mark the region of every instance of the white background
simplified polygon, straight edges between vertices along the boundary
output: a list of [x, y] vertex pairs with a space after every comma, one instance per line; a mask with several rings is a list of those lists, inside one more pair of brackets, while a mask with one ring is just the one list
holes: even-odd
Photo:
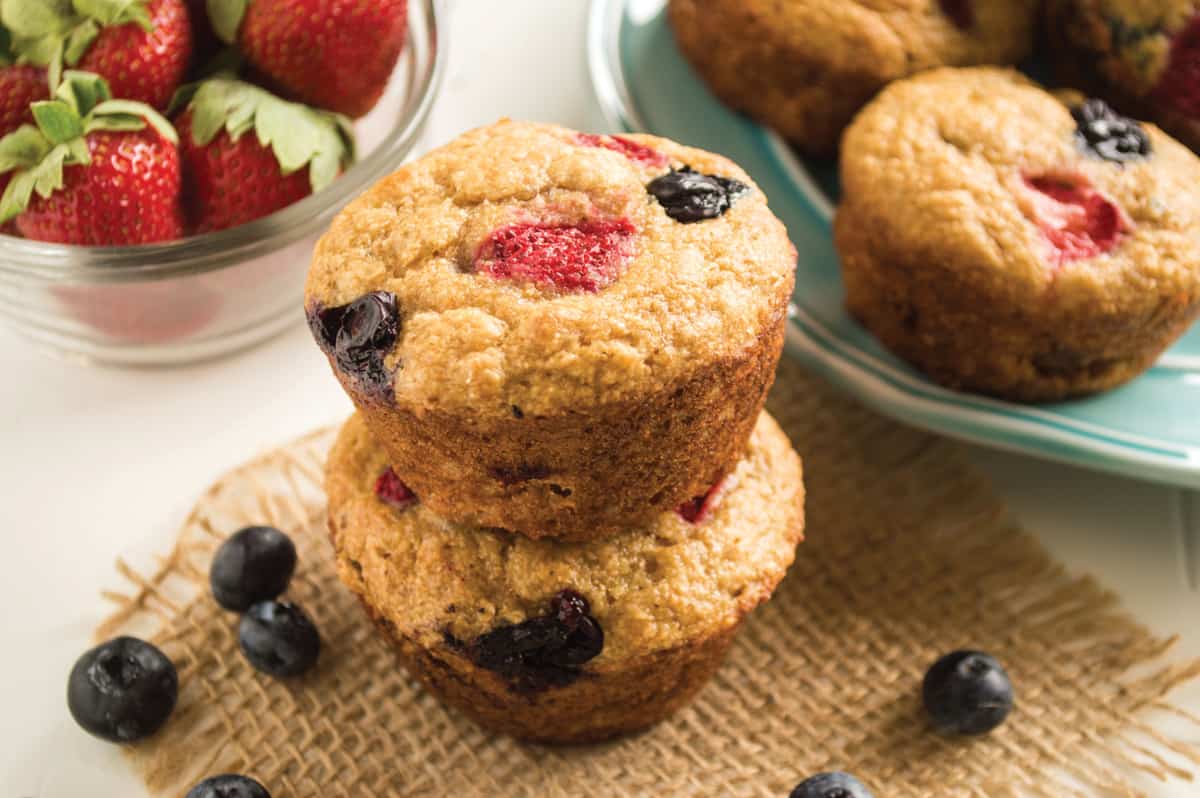
[[[66, 674], [105, 610], [98, 591], [117, 584], [112, 562], [119, 553], [155, 546], [162, 551], [197, 494], [221, 473], [257, 453], [348, 414], [351, 409], [309, 336], [297, 307], [296, 322], [283, 336], [243, 354], [208, 364], [171, 370], [128, 370], [77, 366], [36, 352], [5, 327], [0, 330], [0, 553], [0, 632], [0, 798], [56, 798], [79, 795], [141, 795], [112, 751], [72, 728], [64, 704]], [[1186, 632], [1182, 652], [1200, 655], [1200, 634], [1196, 630], [1197, 595], [1187, 588], [1180, 552], [1180, 532], [1168, 489], [991, 452], [975, 451], [972, 458], [992, 475], [1023, 521], [1074, 569], [1093, 572], [1119, 591], [1131, 610], [1162, 632]], [[583, 0], [459, 0], [452, 19], [450, 69], [424, 141], [439, 144], [463, 130], [504, 116], [552, 121], [583, 129], [601, 129], [585, 68]], [[1199, 786], [1170, 789], [1150, 784], [1146, 789], [1154, 796], [1197, 795]], [[1200, 712], [1200, 690], [1185, 695], [1191, 710]]]

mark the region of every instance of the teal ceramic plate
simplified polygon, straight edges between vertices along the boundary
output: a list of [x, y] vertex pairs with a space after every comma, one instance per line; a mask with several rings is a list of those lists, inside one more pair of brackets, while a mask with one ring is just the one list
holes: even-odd
[[1152, 370], [1126, 387], [1090, 399], [1031, 407], [953, 392], [937, 386], [887, 352], [845, 313], [838, 261], [832, 242], [830, 222], [838, 191], [834, 163], [801, 161], [775, 134], [726, 108], [711, 95], [679, 53], [664, 13], [664, 0], [593, 0], [589, 30], [589, 61], [594, 86], [609, 125], [615, 130], [651, 132], [728, 155], [746, 168], [769, 196], [772, 209], [783, 219], [800, 254], [788, 352], [879, 411], [918, 426], [974, 442], [1157, 481], [1200, 488], [1200, 327], [1194, 328]]

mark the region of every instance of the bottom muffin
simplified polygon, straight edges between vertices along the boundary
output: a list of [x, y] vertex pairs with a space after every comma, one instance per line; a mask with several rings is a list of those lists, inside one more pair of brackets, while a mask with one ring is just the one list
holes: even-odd
[[340, 578], [359, 596], [370, 615], [396, 646], [405, 667], [436, 695], [491, 729], [527, 740], [558, 743], [594, 742], [648, 727], [688, 702], [718, 668], [739, 624], [752, 609], [768, 599], [792, 562], [804, 528], [802, 467], [786, 436], [766, 413], [760, 416], [744, 456], [734, 470], [709, 493], [645, 525], [597, 542], [577, 543], [530, 539], [502, 531], [454, 525], [433, 514], [395, 478], [382, 451], [357, 415], [345, 425], [328, 459], [329, 528], [334, 541]]

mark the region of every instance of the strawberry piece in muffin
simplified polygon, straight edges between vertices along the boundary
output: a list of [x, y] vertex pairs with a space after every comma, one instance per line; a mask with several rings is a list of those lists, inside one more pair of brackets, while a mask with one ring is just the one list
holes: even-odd
[[380, 473], [375, 483], [374, 490], [376, 496], [384, 503], [396, 509], [402, 509], [416, 501], [416, 495], [399, 478], [390, 466]]
[[571, 225], [545, 224], [515, 224], [506, 226], [492, 233], [479, 249], [474, 266], [478, 272], [500, 279], [524, 280], [570, 292], [597, 292], [615, 281], [633, 253], [636, 228], [626, 219], [613, 220], [590, 220]]
[[1052, 260], [1059, 265], [1100, 255], [1112, 251], [1118, 244], [1128, 224], [1120, 210], [1113, 202], [1097, 191], [1081, 175], [1025, 177], [1024, 185], [1031, 190], [1033, 218], [1052, 248]]
[[592, 134], [580, 133], [575, 137], [579, 144], [589, 147], [599, 147], [623, 154], [632, 161], [649, 166], [667, 166], [668, 158], [663, 154], [646, 145], [618, 135], [606, 136]]

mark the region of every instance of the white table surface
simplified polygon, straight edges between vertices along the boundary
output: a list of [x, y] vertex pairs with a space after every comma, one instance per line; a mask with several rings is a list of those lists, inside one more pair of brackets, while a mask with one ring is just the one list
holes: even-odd
[[[0, 595], [4, 655], [0, 667], [0, 798], [57, 798], [78, 795], [142, 795], [111, 750], [71, 728], [64, 702], [66, 674], [104, 610], [98, 591], [117, 584], [112, 561], [117, 554], [154, 545], [163, 550], [197, 494], [223, 471], [272, 446], [347, 415], [351, 409], [305, 329], [298, 308], [295, 325], [270, 343], [217, 362], [170, 370], [134, 370], [78, 366], [37, 352], [6, 328], [0, 328], [0, 475], [0, 530], [5, 542]], [[1121, 594], [1130, 609], [1158, 631], [1184, 634], [1179, 652], [1200, 656], [1200, 634], [1193, 619], [1200, 600], [1186, 585], [1171, 490], [995, 452], [972, 450], [973, 461], [990, 473], [1023, 522], [1072, 568], [1094, 573]], [[424, 141], [437, 144], [468, 128], [505, 116], [556, 122], [583, 129], [601, 129], [585, 68], [583, 0], [514, 0], [498, 5], [487, 0], [458, 0], [452, 19], [450, 69]], [[1148, 785], [1148, 795], [1173, 797], [1200, 794], [1200, 787]], [[93, 772], [73, 783], [68, 774], [82, 763], [105, 771], [113, 786], [100, 787]], [[1200, 689], [1185, 690], [1183, 704], [1200, 713]]]

